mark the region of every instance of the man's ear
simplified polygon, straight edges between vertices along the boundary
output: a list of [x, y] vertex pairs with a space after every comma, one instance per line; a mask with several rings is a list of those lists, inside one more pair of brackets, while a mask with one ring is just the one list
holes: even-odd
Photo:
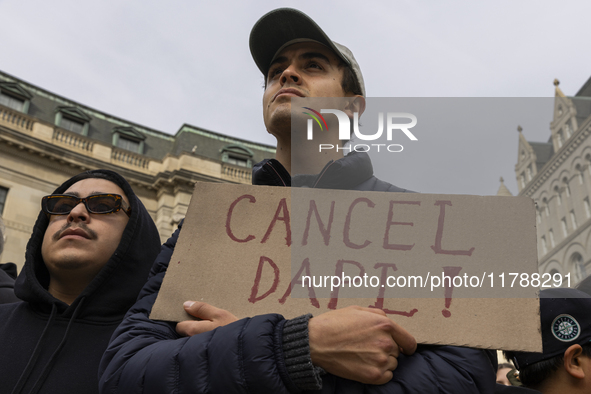
[[564, 367], [568, 374], [575, 378], [580, 379], [585, 378], [585, 370], [586, 364], [590, 362], [591, 360], [583, 354], [583, 350], [580, 345], [576, 344], [571, 346], [565, 351], [564, 356]]
[[359, 95], [355, 95], [349, 97], [348, 103], [344, 111], [350, 119], [353, 119], [354, 112], [358, 112], [360, 118], [365, 110], [366, 106], [366, 102], [365, 97]]

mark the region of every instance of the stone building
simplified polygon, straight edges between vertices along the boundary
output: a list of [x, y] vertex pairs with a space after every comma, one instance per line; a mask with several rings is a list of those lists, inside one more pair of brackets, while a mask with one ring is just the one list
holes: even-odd
[[0, 215], [5, 223], [7, 242], [0, 262], [15, 262], [20, 268], [24, 262], [24, 251], [40, 208], [41, 197], [51, 193], [57, 186], [70, 177], [85, 170], [103, 168], [117, 171], [127, 179], [154, 219], [163, 241], [167, 239], [186, 213], [195, 181], [242, 183], [250, 184], [252, 164], [275, 155], [275, 147], [223, 135], [186, 124], [173, 136], [99, 111], [55, 94], [0, 71]]
[[550, 124], [550, 136], [547, 142], [528, 142], [519, 127], [519, 139], [518, 160], [515, 169], [519, 191], [519, 195], [531, 197], [537, 202], [537, 221], [539, 268], [540, 273], [570, 275], [572, 286], [591, 273], [591, 124], [591, 77], [573, 97], [566, 96], [559, 87], [559, 81], [555, 80], [555, 94], [553, 119]]

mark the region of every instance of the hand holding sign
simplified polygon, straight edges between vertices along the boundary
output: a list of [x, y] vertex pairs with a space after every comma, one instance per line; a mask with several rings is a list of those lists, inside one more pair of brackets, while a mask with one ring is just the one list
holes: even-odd
[[417, 345], [414, 337], [404, 329], [386, 317], [386, 313], [379, 309], [363, 308], [356, 306], [352, 306], [322, 314], [309, 320], [309, 335], [310, 351], [313, 364], [321, 367], [331, 374], [364, 383], [373, 384], [385, 384], [392, 378], [392, 372], [398, 365], [397, 359], [401, 350], [407, 356], [413, 354]]
[[191, 336], [210, 331], [216, 328], [236, 321], [237, 319], [233, 314], [225, 310], [217, 308], [209, 304], [202, 302], [186, 301], [183, 306], [184, 306], [186, 312], [195, 317], [201, 319], [197, 321], [193, 320], [188, 320], [177, 323], [176, 330], [179, 335], [186, 336]]

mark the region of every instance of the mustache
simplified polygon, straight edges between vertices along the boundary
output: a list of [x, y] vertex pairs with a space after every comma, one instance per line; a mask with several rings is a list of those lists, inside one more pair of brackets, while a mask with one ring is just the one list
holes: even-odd
[[[74, 228], [79, 228], [86, 232], [88, 235], [90, 239], [97, 239], [98, 236], [96, 232], [88, 227], [84, 222], [82, 222]], [[73, 227], [72, 222], [68, 223], [66, 223], [60, 230], [56, 231], [52, 237], [53, 240], [55, 241], [59, 240], [63, 232], [68, 229], [72, 227]]]

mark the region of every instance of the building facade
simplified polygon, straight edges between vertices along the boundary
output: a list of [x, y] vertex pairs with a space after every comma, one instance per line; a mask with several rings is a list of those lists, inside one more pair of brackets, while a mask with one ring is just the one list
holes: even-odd
[[555, 80], [555, 95], [553, 119], [550, 124], [550, 136], [547, 142], [528, 142], [519, 127], [519, 138], [518, 159], [515, 169], [519, 191], [519, 195], [533, 198], [536, 202], [539, 267], [540, 273], [570, 275], [572, 287], [591, 273], [591, 77], [574, 96], [566, 96], [559, 87], [559, 81]]
[[50, 193], [68, 178], [83, 171], [100, 168], [113, 170], [123, 175], [130, 183], [154, 219], [163, 241], [167, 239], [185, 214], [192, 195], [194, 183], [198, 181], [241, 183], [250, 184], [252, 165], [265, 158], [274, 157], [275, 147], [227, 136], [185, 124], [174, 136], [112, 116], [42, 89], [8, 74], [0, 72], [0, 213], [6, 228], [6, 244], [0, 262], [15, 262], [20, 269], [24, 261], [24, 251], [40, 208], [41, 197]]

